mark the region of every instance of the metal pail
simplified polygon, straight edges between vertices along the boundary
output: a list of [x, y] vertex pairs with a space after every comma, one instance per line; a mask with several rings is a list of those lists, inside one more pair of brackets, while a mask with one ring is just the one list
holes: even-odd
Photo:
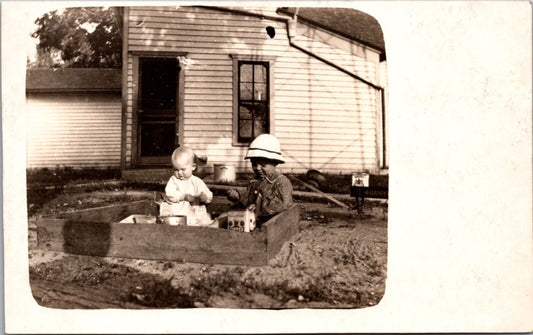
[[236, 178], [235, 168], [236, 167], [232, 165], [220, 164], [215, 164], [214, 167], [214, 181], [215, 183], [222, 182], [234, 182]]

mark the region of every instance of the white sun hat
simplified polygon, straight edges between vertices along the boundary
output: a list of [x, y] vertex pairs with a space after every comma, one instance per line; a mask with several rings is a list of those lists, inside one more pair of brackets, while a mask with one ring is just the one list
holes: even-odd
[[252, 141], [249, 146], [247, 154], [244, 159], [259, 158], [265, 158], [283, 163], [285, 162], [281, 154], [280, 142], [276, 137], [270, 134], [261, 134]]

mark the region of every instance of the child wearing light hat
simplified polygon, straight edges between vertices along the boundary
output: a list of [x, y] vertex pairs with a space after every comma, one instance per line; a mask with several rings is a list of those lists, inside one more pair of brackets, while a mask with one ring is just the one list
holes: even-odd
[[213, 198], [213, 194], [199, 177], [194, 176], [193, 172], [196, 168], [196, 156], [193, 150], [183, 146], [176, 149], [172, 154], [171, 161], [173, 166], [174, 172], [167, 183], [165, 189], [165, 200], [160, 207], [160, 216], [174, 216], [178, 215], [187, 217], [187, 225], [209, 225], [212, 221], [205, 205], [210, 203]]
[[239, 203], [241, 206], [254, 211], [257, 217], [261, 221], [265, 221], [270, 217], [283, 211], [288, 209], [293, 203], [292, 196], [293, 188], [289, 179], [275, 169], [277, 165], [284, 162], [281, 152], [280, 144], [277, 138], [270, 134], [262, 134], [257, 137], [251, 142], [245, 159], [250, 159], [255, 176], [255, 180], [251, 182], [244, 192], [241, 193], [234, 189], [229, 190], [227, 196], [229, 200]]

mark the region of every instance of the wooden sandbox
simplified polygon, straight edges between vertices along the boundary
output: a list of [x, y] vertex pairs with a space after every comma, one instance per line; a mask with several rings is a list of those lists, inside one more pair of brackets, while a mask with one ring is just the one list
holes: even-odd
[[267, 265], [269, 260], [275, 257], [285, 242], [298, 232], [299, 209], [296, 205], [264, 222], [261, 228], [249, 233], [235, 231], [219, 228], [140, 223], [132, 224], [118, 222], [133, 214], [158, 215], [158, 206], [153, 201], [143, 201], [75, 211], [40, 219], [37, 223], [37, 237], [39, 247], [51, 250], [84, 255], [192, 262], [244, 265]]

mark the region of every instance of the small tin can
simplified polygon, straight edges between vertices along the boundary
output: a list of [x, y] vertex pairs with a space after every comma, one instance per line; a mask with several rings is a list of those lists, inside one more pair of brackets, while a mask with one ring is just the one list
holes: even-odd
[[159, 218], [161, 223], [170, 225], [177, 226], [186, 225], [187, 223], [187, 217], [185, 216], [162, 216], [160, 217]]

